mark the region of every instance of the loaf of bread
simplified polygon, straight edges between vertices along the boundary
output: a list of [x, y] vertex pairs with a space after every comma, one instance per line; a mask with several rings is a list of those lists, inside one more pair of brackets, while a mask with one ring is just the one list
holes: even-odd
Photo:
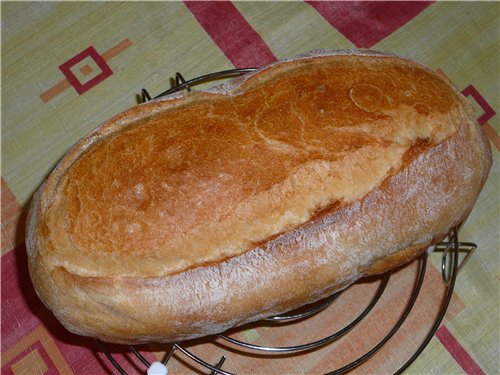
[[444, 238], [448, 231], [467, 217], [487, 177], [491, 162], [491, 149], [466, 99], [446, 79], [412, 60], [378, 52], [345, 50], [341, 51], [318, 51], [275, 63], [206, 91], [177, 94], [136, 106], [102, 124], [70, 150], [35, 194], [29, 215], [27, 235], [30, 274], [37, 294], [69, 331], [114, 343], [171, 342], [222, 332], [228, 328], [287, 311], [320, 299], [347, 286], [364, 276], [384, 272], [410, 261]]

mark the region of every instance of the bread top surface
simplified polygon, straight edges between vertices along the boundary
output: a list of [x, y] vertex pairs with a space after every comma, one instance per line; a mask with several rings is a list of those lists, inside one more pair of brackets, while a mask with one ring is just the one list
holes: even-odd
[[197, 92], [170, 100], [162, 100], [138, 106], [104, 125], [72, 150], [50, 177], [43, 194], [38, 227], [43, 239], [46, 261], [82, 276], [164, 276], [199, 266], [218, 262], [243, 253], [280, 234], [304, 224], [325, 210], [331, 211], [360, 199], [403, 166], [405, 153], [415, 144], [422, 141], [431, 148], [456, 131], [465, 113], [457, 92], [441, 77], [416, 63], [392, 56], [368, 56], [348, 54], [300, 59], [274, 65], [234, 84], [228, 84], [218, 91]]

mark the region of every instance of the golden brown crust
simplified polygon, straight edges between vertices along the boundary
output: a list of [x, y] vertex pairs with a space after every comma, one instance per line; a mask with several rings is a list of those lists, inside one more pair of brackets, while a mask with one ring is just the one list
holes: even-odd
[[468, 215], [487, 175], [491, 161], [490, 147], [474, 119], [470, 106], [450, 84], [428, 69], [402, 58], [355, 53], [307, 57], [276, 64], [209, 93], [203, 92], [138, 106], [106, 123], [79, 144], [61, 162], [34, 198], [27, 238], [31, 274], [37, 293], [69, 330], [115, 342], [171, 341], [214, 333], [271, 314], [289, 310], [343, 288], [364, 275], [380, 273], [409, 261], [441, 238]]

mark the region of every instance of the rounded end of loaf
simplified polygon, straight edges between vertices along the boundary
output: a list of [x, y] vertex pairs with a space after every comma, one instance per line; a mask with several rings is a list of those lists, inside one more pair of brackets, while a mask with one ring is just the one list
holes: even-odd
[[[366, 275], [382, 273], [414, 259], [468, 216], [491, 167], [491, 149], [465, 98], [443, 78], [413, 62], [392, 56], [371, 56], [367, 53], [333, 54], [324, 53], [279, 63], [228, 85], [218, 93], [199, 93], [139, 106], [112, 119], [79, 143], [61, 162], [33, 199], [28, 221], [27, 242], [30, 272], [37, 294], [70, 331], [115, 343], [172, 342], [220, 332], [234, 326], [286, 311], [327, 296]], [[294, 93], [300, 99], [294, 102], [284, 93], [290, 76], [306, 91]], [[265, 91], [275, 100], [272, 113], [265, 117], [261, 110]], [[127, 144], [139, 145], [134, 156], [110, 152]], [[106, 162], [101, 185], [88, 183], [102, 164]], [[203, 119], [198, 127], [183, 128], [187, 116]], [[140, 234], [141, 224], [149, 221], [160, 231]], [[341, 77], [339, 70], [346, 76], [327, 88], [328, 77]], [[155, 162], [162, 150], [168, 170]], [[235, 118], [224, 117], [227, 105], [235, 110]], [[376, 73], [389, 64], [394, 75]], [[160, 137], [168, 127], [172, 140]], [[171, 126], [176, 115], [181, 119], [178, 126]], [[397, 86], [397, 95], [384, 96]], [[163, 217], [156, 208], [165, 203]], [[335, 66], [335, 74], [328, 74], [328, 66]], [[157, 176], [168, 176], [172, 180], [159, 181]], [[377, 78], [387, 86], [376, 86]], [[344, 104], [344, 115], [337, 115]]]

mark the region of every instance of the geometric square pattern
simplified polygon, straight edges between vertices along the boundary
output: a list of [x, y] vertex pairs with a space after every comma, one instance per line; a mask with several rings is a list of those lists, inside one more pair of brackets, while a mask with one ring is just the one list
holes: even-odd
[[2, 255], [13, 249], [17, 246], [24, 242], [26, 216], [16, 199], [13, 193], [9, 188], [2, 177], [0, 181], [1, 189], [1, 253]]
[[35, 347], [29, 354], [24, 356], [19, 360], [11, 366], [11, 370], [15, 375], [40, 373], [43, 374], [47, 372], [48, 368], [46, 363], [40, 354], [39, 350]]
[[[292, 6], [235, 5], [231, 2], [185, 2], [166, 6], [149, 3], [107, 4], [77, 3], [54, 6], [38, 2], [17, 5], [13, 2], [2, 4], [5, 57], [2, 67], [5, 108], [2, 144], [2, 263], [1, 346], [2, 374], [89, 374], [116, 373], [93, 340], [69, 333], [43, 305], [36, 295], [28, 273], [23, 231], [26, 214], [23, 209], [28, 197], [44, 176], [39, 171], [53, 162], [74, 139], [67, 135], [82, 132], [96, 116], [116, 113], [135, 102], [129, 93], [154, 84], [160, 86], [178, 69], [190, 77], [229, 67], [257, 66], [316, 48], [375, 48], [408, 56], [434, 68], [440, 66], [453, 74], [453, 80], [477, 110], [477, 119], [488, 137], [500, 151], [498, 131], [498, 55], [494, 47], [499, 39], [498, 18], [500, 3], [434, 2], [357, 2], [297, 2]], [[497, 331], [490, 327], [498, 327], [498, 279], [495, 275], [498, 217], [498, 153], [494, 152], [493, 168], [470, 218], [464, 227], [464, 239], [478, 242], [480, 249], [458, 276], [459, 282], [443, 325], [420, 358], [413, 364], [410, 373], [498, 373], [499, 343]], [[346, 363], [357, 345], [367, 348], [384, 326], [395, 320], [406, 295], [401, 287], [408, 281], [394, 274], [383, 305], [375, 307], [370, 317], [358, 327], [360, 335], [346, 338], [313, 354], [312, 361], [284, 356], [255, 365], [260, 356], [239, 360], [238, 353], [231, 351], [229, 367], [235, 366], [236, 373], [284, 373], [281, 361], [291, 361], [295, 373], [319, 373]], [[395, 360], [402, 359], [425, 333], [423, 324], [429, 319], [442, 282], [439, 272], [432, 265], [422, 289], [427, 293], [419, 298], [413, 311], [416, 319], [408, 321], [373, 359], [355, 373], [389, 373]], [[350, 312], [367, 293], [364, 285], [342, 297], [344, 303], [334, 308], [334, 314], [304, 323], [305, 329], [291, 327], [285, 334], [268, 326], [248, 328], [236, 336], [256, 344], [272, 342], [281, 345], [289, 345], [292, 338], [302, 342], [316, 330], [331, 329], [352, 316]], [[136, 359], [121, 346], [109, 345], [110, 349], [129, 374], [142, 373]], [[220, 358], [221, 346], [215, 345], [209, 349], [202, 340], [188, 345], [211, 362]], [[171, 373], [191, 373], [195, 370], [190, 361], [176, 360], [168, 366]], [[161, 358], [170, 347], [147, 345], [145, 356]], [[133, 47], [112, 66], [109, 61], [133, 45], [127, 36], [134, 38]], [[99, 97], [99, 91], [90, 89], [102, 81], [108, 98]], [[72, 86], [79, 95], [59, 95]], [[115, 80], [105, 80], [116, 73], [121, 76]], [[98, 52], [91, 45], [108, 47]], [[312, 36], [318, 36], [318, 42], [311, 46]]]
[[13, 374], [18, 375], [22, 374], [31, 375], [46, 374], [44, 373], [55, 374], [73, 374], [72, 370], [62, 355], [54, 340], [44, 326], [40, 324], [31, 332], [2, 354], [2, 375]]
[[477, 102], [483, 111], [481, 115], [477, 120], [480, 125], [484, 124], [496, 114], [496, 113], [489, 103], [488, 103], [475, 87], [471, 84], [465, 88], [462, 92], [463, 95], [467, 97], [470, 96]]
[[[111, 59], [130, 47], [132, 43], [129, 39], [125, 39], [99, 55], [92, 46], [86, 49], [59, 66], [65, 77], [65, 78], [40, 94], [43, 104], [49, 101], [71, 86], [80, 94], [90, 89], [113, 73], [107, 63]], [[87, 78], [93, 71], [98, 71], [92, 76]]]
[[[59, 66], [60, 69], [67, 79], [77, 92], [80, 95], [87, 91], [114, 73], [113, 72], [102, 56], [98, 54], [94, 47], [90, 46], [67, 61]], [[101, 70], [100, 73], [85, 82], [81, 82], [74, 73], [71, 68], [81, 62], [88, 57], [96, 63]], [[85, 68], [87, 64], [83, 64], [84, 73], [85, 75], [85, 70], [89, 73], [89, 68]]]

